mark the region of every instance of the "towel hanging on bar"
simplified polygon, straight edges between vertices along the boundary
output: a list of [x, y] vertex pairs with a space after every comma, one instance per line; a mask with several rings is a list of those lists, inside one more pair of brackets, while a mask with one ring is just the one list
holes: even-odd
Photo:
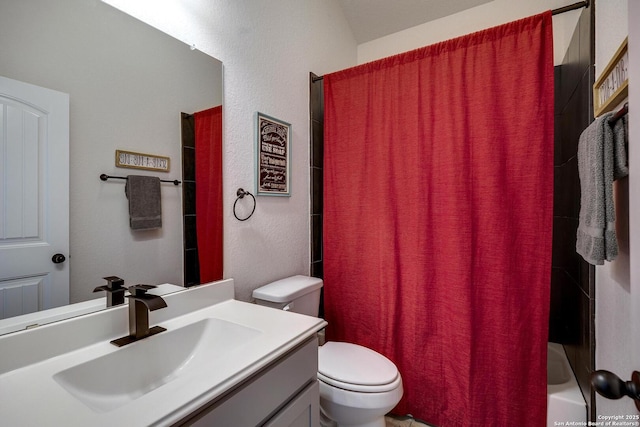
[[125, 187], [125, 193], [129, 201], [130, 228], [134, 230], [148, 230], [162, 227], [160, 178], [151, 176], [129, 175]]
[[613, 261], [618, 254], [618, 249], [615, 225], [616, 216], [613, 195], [613, 181], [627, 175], [628, 171], [626, 150], [627, 140], [627, 119], [624, 113], [618, 121], [610, 120], [618, 114], [609, 112], [599, 117], [583, 131], [579, 139], [578, 152], [578, 166], [581, 193], [579, 223], [576, 242], [576, 251], [589, 263], [595, 265], [602, 265], [606, 261]]

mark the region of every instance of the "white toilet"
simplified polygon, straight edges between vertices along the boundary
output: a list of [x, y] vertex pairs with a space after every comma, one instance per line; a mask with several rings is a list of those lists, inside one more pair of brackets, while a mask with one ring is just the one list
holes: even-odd
[[[389, 359], [370, 349], [356, 344], [337, 342], [328, 342], [319, 348], [318, 377], [320, 388], [320, 405], [323, 416], [336, 423], [340, 427], [346, 426], [361, 427], [385, 427], [384, 415], [398, 404], [403, 394], [402, 380], [397, 368]], [[318, 315], [321, 288], [323, 284], [322, 279], [298, 275], [279, 280], [254, 290], [253, 295], [257, 304], [313, 316]]]

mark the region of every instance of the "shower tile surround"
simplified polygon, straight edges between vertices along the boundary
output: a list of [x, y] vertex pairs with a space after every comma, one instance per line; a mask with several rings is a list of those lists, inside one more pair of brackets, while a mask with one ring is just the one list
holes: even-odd
[[595, 394], [590, 388], [590, 374], [595, 368], [595, 269], [578, 255], [575, 250], [580, 204], [580, 186], [577, 164], [577, 150], [580, 133], [593, 121], [592, 96], [591, 88], [594, 82], [595, 47], [593, 6], [583, 10], [562, 64], [555, 67], [555, 135], [553, 244], [549, 341], [563, 344], [588, 407], [589, 420], [596, 421]]
[[[562, 65], [555, 67], [555, 135], [553, 243], [549, 340], [563, 344], [588, 406], [589, 419], [593, 421], [596, 415], [595, 398], [589, 382], [590, 373], [595, 369], [595, 333], [594, 312], [595, 308], [594, 267], [585, 262], [575, 251], [575, 243], [579, 212], [580, 187], [577, 166], [577, 147], [580, 134], [592, 120], [593, 114], [591, 98], [594, 77], [595, 47], [594, 35], [595, 20], [592, 6], [583, 10]], [[310, 74], [310, 101], [311, 145], [310, 149], [311, 227], [311, 276], [323, 278], [322, 249], [322, 177], [323, 155], [323, 125], [324, 113], [322, 80], [312, 81], [315, 74]]]
[[187, 287], [200, 284], [200, 274], [196, 227], [195, 188], [196, 184], [195, 179], [195, 126], [193, 114], [181, 113], [182, 151], [183, 212], [183, 241], [184, 285]]
[[[310, 221], [311, 227], [311, 234], [310, 238], [311, 244], [311, 271], [310, 275], [314, 277], [323, 278], [322, 235], [323, 185], [323, 151], [324, 101], [323, 80], [318, 80], [314, 81], [315, 74], [310, 73], [310, 121], [311, 125], [310, 158], [311, 215]], [[322, 318], [324, 313], [321, 293], [321, 300], [319, 314]]]

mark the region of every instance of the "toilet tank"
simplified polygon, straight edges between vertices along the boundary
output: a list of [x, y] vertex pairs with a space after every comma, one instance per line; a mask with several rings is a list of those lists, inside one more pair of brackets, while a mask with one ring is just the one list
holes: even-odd
[[320, 294], [323, 283], [322, 279], [300, 275], [296, 275], [279, 280], [268, 284], [254, 290], [252, 295], [255, 299], [257, 304], [290, 311], [317, 317], [319, 308]]

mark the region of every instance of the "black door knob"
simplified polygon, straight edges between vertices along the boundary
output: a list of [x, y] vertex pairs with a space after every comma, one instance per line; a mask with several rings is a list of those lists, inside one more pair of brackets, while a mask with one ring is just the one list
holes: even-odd
[[56, 264], [63, 263], [66, 259], [64, 255], [59, 253], [52, 256], [52, 262]]
[[604, 370], [599, 370], [592, 373], [591, 378], [591, 383], [597, 393], [609, 399], [618, 399], [627, 396], [632, 398], [635, 402], [636, 407], [640, 410], [640, 372], [634, 371], [632, 375], [631, 381], [624, 381], [612, 372]]

